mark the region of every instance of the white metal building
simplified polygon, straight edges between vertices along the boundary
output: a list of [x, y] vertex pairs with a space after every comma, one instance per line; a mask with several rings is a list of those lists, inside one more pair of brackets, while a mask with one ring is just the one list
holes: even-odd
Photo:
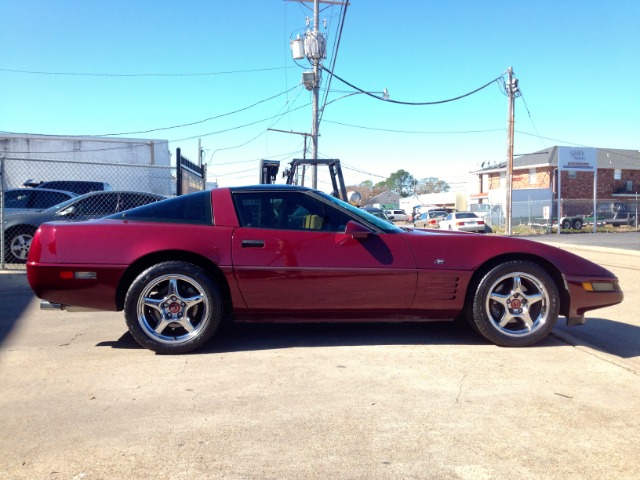
[[171, 164], [171, 157], [167, 140], [127, 138], [90, 137], [8, 134], [0, 134], [0, 157], [4, 157], [3, 183], [5, 188], [20, 188], [28, 179], [37, 182], [55, 180], [85, 180], [107, 182], [116, 190], [127, 190], [144, 191], [168, 195], [174, 193], [175, 171]]

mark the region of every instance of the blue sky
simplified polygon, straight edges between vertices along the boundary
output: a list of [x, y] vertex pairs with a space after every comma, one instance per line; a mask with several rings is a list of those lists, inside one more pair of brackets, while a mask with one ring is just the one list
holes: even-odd
[[[2, 0], [3, 26], [0, 30], [0, 131], [60, 135], [122, 134], [126, 137], [166, 139], [172, 152], [179, 146], [189, 158], [196, 159], [197, 139], [201, 138], [211, 178], [223, 186], [256, 183], [260, 158], [279, 159], [283, 164], [302, 156], [303, 136], [268, 131], [267, 128], [311, 132], [311, 94], [300, 85], [304, 62], [293, 62], [288, 41], [304, 31], [310, 4], [278, 0], [210, 1], [66, 1]], [[428, 102], [453, 98], [482, 86], [513, 67], [523, 95], [515, 101], [515, 154], [521, 154], [557, 145], [640, 149], [640, 1], [460, 1], [456, 2], [353, 0], [348, 8], [334, 72], [367, 92], [388, 89], [393, 101]], [[370, 180], [377, 182], [402, 167], [418, 178], [437, 176], [455, 184], [483, 162], [500, 162], [506, 159], [507, 98], [496, 83], [462, 100], [431, 106], [408, 106], [379, 101], [360, 94], [347, 96], [353, 89], [333, 79], [320, 128], [319, 157], [341, 159], [347, 184]], [[329, 53], [325, 66], [330, 67], [341, 8], [324, 6], [320, 19], [327, 21]], [[318, 187], [329, 188], [324, 177]], [[326, 73], [321, 87], [329, 87]]]

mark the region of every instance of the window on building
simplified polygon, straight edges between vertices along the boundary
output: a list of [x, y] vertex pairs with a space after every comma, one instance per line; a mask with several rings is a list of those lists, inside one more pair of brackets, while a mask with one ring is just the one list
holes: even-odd
[[506, 188], [506, 172], [500, 172], [499, 182], [500, 188]]
[[577, 178], [577, 171], [575, 170], [569, 170], [568, 173], [568, 178], [573, 179]]
[[627, 180], [626, 183], [626, 191], [628, 192], [632, 192], [633, 190], [633, 181], [631, 180]]
[[614, 180], [621, 180], [622, 178], [622, 170], [620, 169], [615, 169], [614, 172]]
[[529, 182], [527, 182], [531, 185], [533, 185], [537, 184], [537, 175], [536, 168], [530, 168], [529, 171]]
[[81, 142], [79, 141], [73, 141], [73, 150], [76, 151], [80, 151], [81, 149]]

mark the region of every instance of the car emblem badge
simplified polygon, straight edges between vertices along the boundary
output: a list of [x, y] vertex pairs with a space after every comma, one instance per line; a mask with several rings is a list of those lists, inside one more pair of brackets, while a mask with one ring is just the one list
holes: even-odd
[[443, 259], [437, 259], [433, 262], [437, 265], [443, 265], [445, 262], [445, 260]]
[[513, 309], [519, 309], [523, 306], [522, 305], [521, 301], [517, 299], [513, 299], [510, 304], [510, 307]]

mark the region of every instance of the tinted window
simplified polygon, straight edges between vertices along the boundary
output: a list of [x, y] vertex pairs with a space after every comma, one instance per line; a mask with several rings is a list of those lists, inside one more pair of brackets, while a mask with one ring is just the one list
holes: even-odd
[[118, 206], [118, 211], [122, 211], [148, 204], [156, 201], [161, 199], [156, 196], [141, 193], [131, 192], [120, 193], [119, 205]]
[[330, 195], [320, 192], [315, 192], [312, 194], [322, 197], [326, 201], [337, 205], [341, 210], [345, 210], [351, 213], [355, 217], [374, 225], [381, 230], [388, 233], [393, 233], [402, 232], [402, 230], [391, 223], [387, 221], [374, 216], [362, 209], [351, 205], [350, 204]]
[[118, 219], [125, 219], [141, 221], [160, 222], [183, 223], [203, 224], [212, 225], [211, 191], [202, 191], [152, 203], [110, 216], [109, 218]]
[[70, 198], [70, 195], [66, 194], [62, 192], [44, 191], [32, 190], [32, 196], [31, 201], [29, 204], [29, 208], [40, 209], [45, 209], [62, 202]]
[[4, 204], [5, 208], [27, 208], [27, 203], [29, 199], [28, 191], [13, 190], [5, 192], [4, 197]]
[[304, 193], [294, 192], [268, 191], [270, 192], [259, 192], [235, 193], [233, 197], [240, 225], [246, 227], [297, 230], [317, 230], [343, 232], [347, 222], [351, 219], [349, 215]]
[[92, 195], [82, 199], [73, 204], [73, 212], [74, 216], [102, 216], [114, 213], [117, 209], [118, 201], [118, 197], [117, 193], [110, 193], [102, 195]]
[[49, 181], [41, 184], [36, 188], [46, 188], [70, 191], [79, 194], [84, 194], [94, 191], [113, 190], [108, 184], [102, 182], [82, 181]]

